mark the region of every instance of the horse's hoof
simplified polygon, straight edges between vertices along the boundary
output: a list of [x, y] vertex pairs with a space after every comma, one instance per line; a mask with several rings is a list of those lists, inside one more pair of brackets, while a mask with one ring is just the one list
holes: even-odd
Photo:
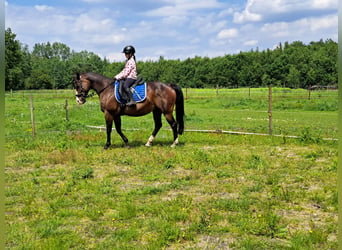
[[150, 147], [151, 146], [153, 141], [155, 137], [152, 135], [151, 135], [148, 140], [146, 144], [145, 145], [145, 146]]
[[177, 137], [171, 146], [173, 148], [179, 143], [178, 139]]

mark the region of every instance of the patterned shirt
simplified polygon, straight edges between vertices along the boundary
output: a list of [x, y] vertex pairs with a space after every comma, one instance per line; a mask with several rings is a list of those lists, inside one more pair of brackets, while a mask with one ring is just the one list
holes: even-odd
[[124, 68], [120, 73], [115, 76], [115, 78], [119, 80], [124, 79], [130, 78], [133, 79], [137, 79], [137, 76], [136, 63], [133, 56], [128, 60], [127, 60]]

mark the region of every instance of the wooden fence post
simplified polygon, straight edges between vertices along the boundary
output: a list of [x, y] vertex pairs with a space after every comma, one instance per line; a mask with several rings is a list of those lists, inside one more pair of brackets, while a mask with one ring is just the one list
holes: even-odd
[[66, 118], [67, 123], [69, 121], [68, 108], [68, 101], [66, 98], [65, 103], [65, 105], [64, 108], [65, 106]]
[[308, 100], [311, 100], [311, 89], [309, 89], [308, 92]]
[[269, 135], [272, 135], [273, 133], [272, 115], [272, 87], [273, 86], [269, 85], [269, 108], [268, 112], [269, 120]]
[[32, 138], [36, 137], [35, 136], [35, 129], [34, 114], [34, 108], [33, 101], [33, 97], [31, 94], [30, 99], [30, 107], [31, 117], [32, 133]]

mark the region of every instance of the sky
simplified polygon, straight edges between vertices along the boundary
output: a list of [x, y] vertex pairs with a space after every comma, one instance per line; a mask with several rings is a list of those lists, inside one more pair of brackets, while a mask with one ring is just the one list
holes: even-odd
[[120, 52], [127, 45], [133, 45], [136, 49], [137, 60], [145, 61], [150, 60], [158, 60], [161, 56], [167, 59], [182, 59], [197, 57], [215, 57], [238, 53], [242, 51], [274, 49], [280, 43], [301, 41], [306, 44], [315, 41], [331, 39], [338, 42], [338, 0], [143, 0], [61, 0], [57, 1], [29, 0], [6, 0], [5, 5], [5, 27], [11, 29], [21, 43], [28, 46], [31, 51], [36, 43], [59, 42], [67, 45], [72, 50], [79, 52], [85, 50], [96, 54], [112, 62], [125, 61], [124, 55]]

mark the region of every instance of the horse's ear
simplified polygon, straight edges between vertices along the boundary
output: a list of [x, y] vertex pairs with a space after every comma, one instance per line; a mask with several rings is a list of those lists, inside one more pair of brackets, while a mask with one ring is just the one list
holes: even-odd
[[79, 80], [80, 80], [80, 75], [77, 71], [76, 75], [76, 79]]

